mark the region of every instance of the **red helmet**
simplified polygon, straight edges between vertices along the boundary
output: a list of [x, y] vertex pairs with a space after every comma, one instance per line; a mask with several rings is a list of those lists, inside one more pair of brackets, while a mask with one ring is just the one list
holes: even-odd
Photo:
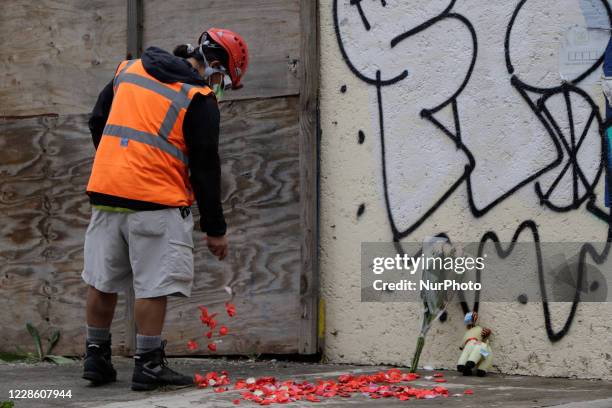
[[248, 48], [246, 43], [240, 35], [232, 31], [225, 29], [211, 28], [201, 35], [199, 39], [200, 43], [206, 32], [211, 39], [222, 47], [228, 53], [228, 62], [229, 66], [227, 67], [228, 73], [232, 81], [232, 89], [238, 89], [242, 87], [241, 80], [247, 70], [249, 58], [248, 55]]

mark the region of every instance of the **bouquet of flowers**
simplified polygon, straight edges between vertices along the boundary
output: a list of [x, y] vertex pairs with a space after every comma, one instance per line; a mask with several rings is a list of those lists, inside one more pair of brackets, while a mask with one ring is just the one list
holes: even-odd
[[[442, 283], [449, 279], [457, 281], [463, 279], [463, 274], [457, 274], [451, 269], [444, 269], [444, 260], [448, 258], [455, 258], [463, 256], [463, 248], [451, 244], [447, 238], [441, 237], [429, 237], [424, 240], [423, 247], [424, 262], [421, 268], [421, 280], [433, 283]], [[416, 372], [421, 353], [425, 343], [425, 337], [434, 321], [440, 318], [455, 294], [454, 290], [423, 290], [419, 293], [424, 306], [421, 330], [418, 338], [416, 350], [411, 363], [411, 372]], [[438, 258], [441, 262], [435, 262]]]

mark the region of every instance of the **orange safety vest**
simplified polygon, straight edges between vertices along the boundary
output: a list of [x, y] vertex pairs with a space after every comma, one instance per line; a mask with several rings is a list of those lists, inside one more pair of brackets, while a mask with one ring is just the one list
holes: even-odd
[[174, 207], [189, 206], [193, 203], [194, 197], [189, 178], [187, 150], [182, 129], [185, 113], [194, 95], [198, 93], [208, 95], [213, 91], [208, 87], [201, 87], [178, 82], [169, 84], [159, 81], [147, 73], [140, 59], [123, 61], [118, 67], [114, 80], [114, 96], [109, 116], [95, 156], [92, 171], [87, 188], [87, 192], [95, 192], [123, 198], [160, 204]]

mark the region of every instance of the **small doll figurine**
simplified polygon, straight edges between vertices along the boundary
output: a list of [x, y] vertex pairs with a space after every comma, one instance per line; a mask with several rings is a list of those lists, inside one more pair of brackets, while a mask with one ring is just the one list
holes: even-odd
[[486, 375], [492, 364], [492, 352], [487, 339], [491, 334], [491, 330], [477, 325], [478, 316], [476, 312], [470, 312], [465, 315], [464, 322], [468, 328], [463, 339], [463, 344], [460, 348], [462, 352], [458, 361], [457, 370], [467, 376], [473, 375], [472, 370], [476, 367], [476, 375], [481, 377]]

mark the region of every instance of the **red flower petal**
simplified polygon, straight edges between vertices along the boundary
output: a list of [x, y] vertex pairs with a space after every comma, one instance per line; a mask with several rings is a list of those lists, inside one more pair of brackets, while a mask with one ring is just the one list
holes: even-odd
[[448, 395], [448, 391], [446, 388], [439, 386], [432, 388], [433, 393], [434, 392], [443, 395]]
[[208, 344], [208, 349], [213, 352], [216, 352], [217, 348], [216, 344], [212, 343]]
[[352, 380], [354, 378], [350, 375], [346, 374], [338, 377], [338, 381], [341, 383], [346, 383]]
[[443, 383], [447, 382], [447, 380], [440, 378], [436, 379], [433, 381], [439, 383]]
[[188, 349], [192, 351], [198, 349], [198, 345], [195, 341], [191, 340], [189, 340], [187, 344]]
[[235, 399], [232, 401], [234, 405], [239, 405], [240, 403], [240, 399]]
[[214, 330], [217, 324], [217, 321], [213, 318], [211, 317], [208, 322], [207, 324], [211, 330]]
[[472, 389], [466, 389], [464, 392], [465, 395], [473, 395], [473, 393], [474, 393]]
[[210, 331], [206, 333], [206, 337], [210, 339], [212, 337], [213, 333], [214, 332]]
[[402, 376], [402, 381], [413, 381], [421, 377], [418, 374], [414, 373], [407, 373]]
[[199, 306], [198, 307], [200, 311], [202, 316], [208, 316], [208, 309], [204, 306], [201, 305]]
[[224, 336], [227, 335], [229, 331], [227, 327], [225, 326], [221, 326], [219, 330], [219, 334], [220, 336]]
[[199, 387], [204, 388], [208, 385], [207, 384], [204, 377], [197, 373], [194, 376], [194, 380], [195, 384]]
[[435, 377], [442, 377], [445, 375], [441, 373], [436, 373], [432, 376]]
[[227, 302], [225, 303], [226, 311], [227, 313], [230, 318], [236, 315], [236, 309], [235, 305], [229, 302]]

